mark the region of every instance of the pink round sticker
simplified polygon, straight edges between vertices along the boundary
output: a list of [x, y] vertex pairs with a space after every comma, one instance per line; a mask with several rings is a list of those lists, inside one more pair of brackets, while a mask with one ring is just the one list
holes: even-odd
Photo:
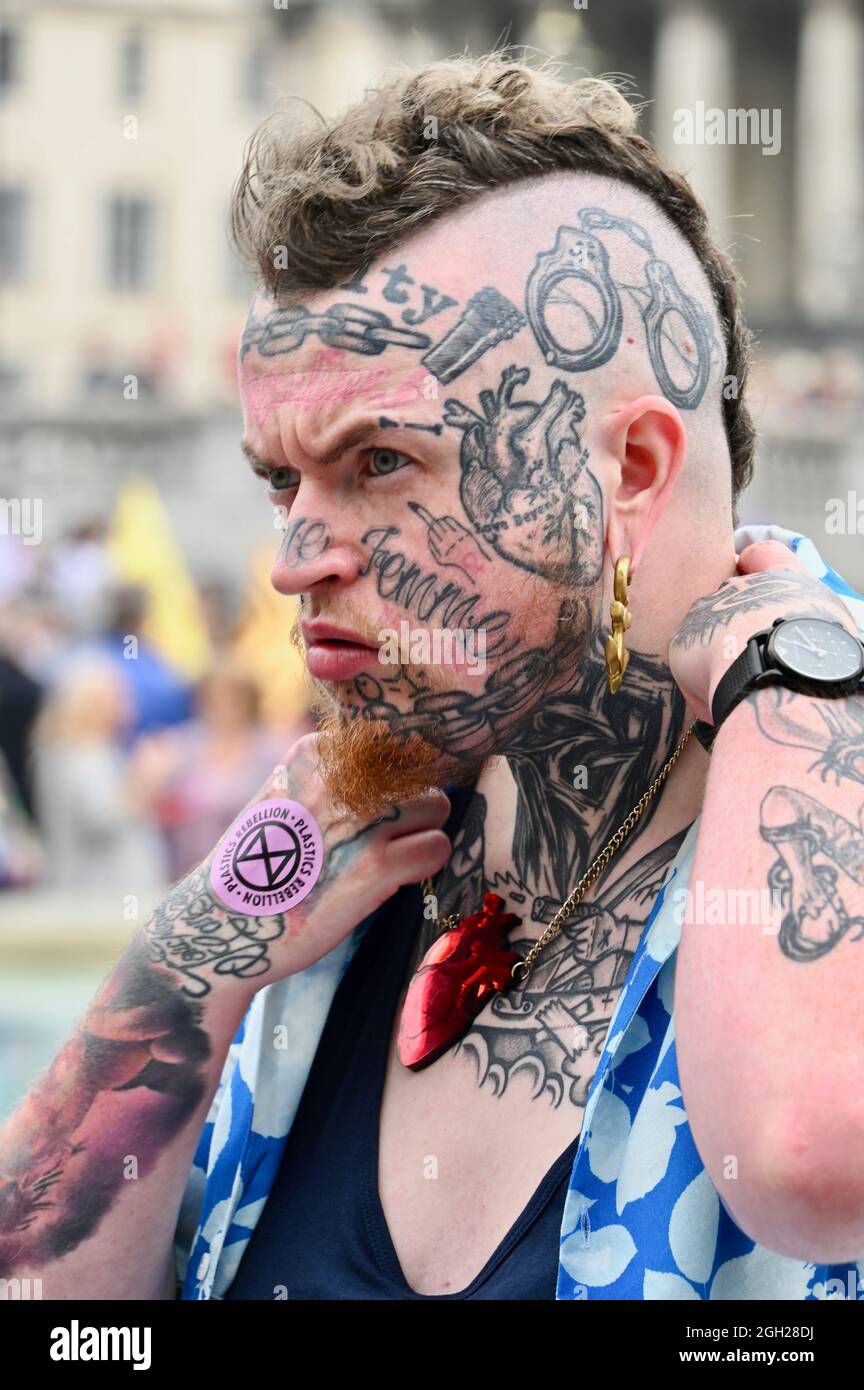
[[320, 829], [309, 811], [301, 804], [289, 799], [272, 799], [259, 802], [237, 818], [214, 854], [210, 870], [210, 884], [215, 895], [224, 905], [248, 915], [269, 916], [291, 909], [304, 899], [314, 886], [320, 874], [323, 862], [323, 843]]

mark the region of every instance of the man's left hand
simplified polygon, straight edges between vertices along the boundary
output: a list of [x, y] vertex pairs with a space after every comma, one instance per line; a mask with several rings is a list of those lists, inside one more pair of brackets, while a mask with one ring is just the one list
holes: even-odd
[[737, 558], [737, 572], [712, 593], [696, 600], [671, 638], [668, 659], [672, 675], [697, 717], [712, 723], [710, 704], [718, 683], [753, 635], [771, 626], [777, 618], [814, 617], [843, 623], [852, 634], [858, 636], [852, 616], [841, 600], [806, 568], [801, 560], [782, 542], [767, 539], [747, 546]]

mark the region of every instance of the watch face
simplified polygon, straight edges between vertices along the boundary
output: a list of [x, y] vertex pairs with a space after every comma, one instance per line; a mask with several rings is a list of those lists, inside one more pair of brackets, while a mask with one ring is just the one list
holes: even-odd
[[769, 663], [775, 662], [793, 673], [808, 679], [829, 684], [850, 680], [861, 674], [864, 664], [861, 643], [840, 625], [816, 618], [797, 618], [783, 621], [769, 636], [766, 653]]

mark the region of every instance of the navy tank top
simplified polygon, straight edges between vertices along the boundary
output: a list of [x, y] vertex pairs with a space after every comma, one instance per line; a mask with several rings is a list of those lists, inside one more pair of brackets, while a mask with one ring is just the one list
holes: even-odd
[[[560, 1231], [578, 1135], [551, 1166], [522, 1211], [479, 1273], [465, 1288], [452, 1293], [423, 1295], [406, 1282], [388, 1229], [378, 1191], [379, 1116], [395, 1009], [407, 975], [422, 916], [422, 889], [413, 884], [400, 890], [367, 920], [368, 926], [337, 988], [271, 1190], [225, 1298], [253, 1300], [554, 1300], [557, 1282]], [[452, 810], [444, 830], [453, 838], [473, 789], [449, 790]]]

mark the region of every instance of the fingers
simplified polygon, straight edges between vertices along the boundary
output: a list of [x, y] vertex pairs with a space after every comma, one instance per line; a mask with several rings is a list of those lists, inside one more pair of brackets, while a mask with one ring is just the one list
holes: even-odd
[[454, 543], [454, 536], [458, 536], [454, 526], [450, 524], [450, 518], [442, 518], [435, 523], [428, 533], [428, 539], [431, 550], [438, 549], [443, 556], [447, 554]]
[[388, 876], [392, 874], [400, 885], [420, 882], [427, 877], [432, 877], [444, 867], [451, 855], [451, 842], [440, 829], [431, 829], [392, 840], [385, 851]]
[[435, 519], [427, 509], [422, 504], [413, 501], [408, 503], [409, 507], [414, 511], [427, 526], [431, 528], [435, 523]]
[[810, 573], [796, 554], [783, 543], [773, 539], [753, 543], [745, 547], [738, 557], [737, 565], [739, 574], [749, 574], [777, 568], [793, 569], [806, 573]]
[[315, 768], [319, 735], [315, 730], [300, 736], [293, 741], [286, 750], [281, 762], [276, 764], [271, 774], [271, 779], [276, 778], [278, 783], [284, 784], [287, 776], [293, 783], [301, 780], [304, 775], [310, 775]]
[[427, 793], [399, 804], [399, 819], [384, 824], [388, 828], [392, 827], [392, 834], [388, 837], [393, 841], [412, 835], [419, 831], [443, 826], [449, 816], [451, 807], [448, 797], [438, 789], [430, 789]]

